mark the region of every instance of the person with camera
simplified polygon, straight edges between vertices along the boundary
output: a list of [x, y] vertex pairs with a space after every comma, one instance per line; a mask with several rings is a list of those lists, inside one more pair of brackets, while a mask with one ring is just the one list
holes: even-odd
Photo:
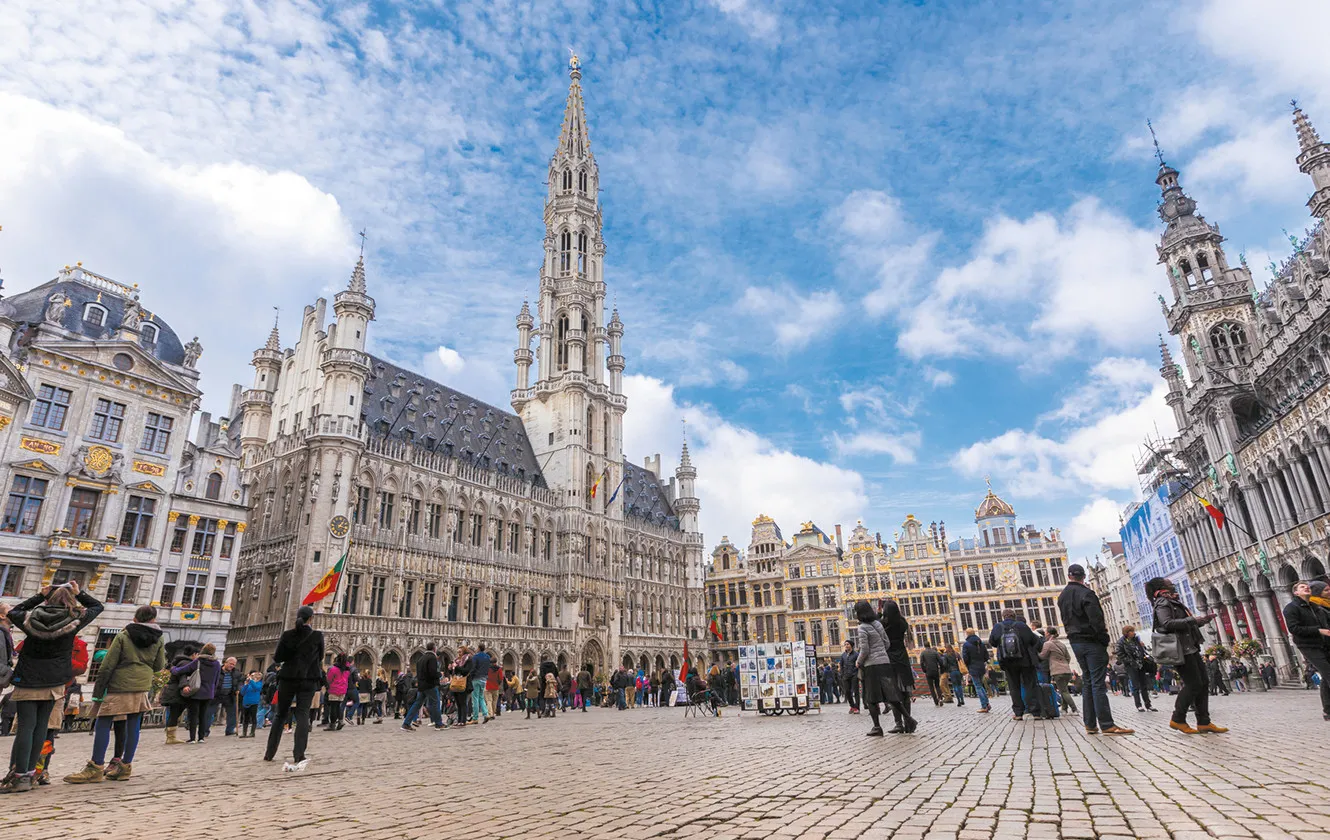
[[[1138, 711], [1156, 711], [1151, 705], [1150, 686], [1145, 679], [1146, 665], [1149, 655], [1136, 633], [1135, 627], [1127, 624], [1123, 629], [1123, 633], [1115, 645], [1118, 661], [1125, 669], [1126, 676]], [[1154, 667], [1148, 668], [1153, 673]]]
[[[1199, 732], [1224, 733], [1229, 730], [1211, 723], [1208, 704], [1209, 694], [1206, 665], [1201, 654], [1204, 641], [1200, 627], [1215, 619], [1215, 613], [1193, 616], [1188, 608], [1180, 601], [1174, 584], [1166, 578], [1156, 577], [1146, 582], [1146, 591], [1153, 599], [1153, 633], [1175, 637], [1167, 643], [1175, 644], [1182, 661], [1175, 666], [1183, 684], [1175, 702], [1170, 728], [1188, 734], [1195, 734]], [[1186, 722], [1189, 709], [1195, 709], [1197, 725], [1193, 728]], [[1154, 641], [1160, 661], [1169, 662], [1159, 645], [1160, 641]]]
[[32, 790], [37, 765], [56, 703], [63, 699], [66, 686], [74, 677], [74, 650], [77, 634], [103, 612], [104, 605], [88, 593], [81, 591], [76, 580], [55, 587], [46, 586], [40, 592], [12, 607], [8, 615], [10, 623], [25, 634], [12, 679], [16, 716], [15, 742], [11, 750], [10, 771], [0, 783], [0, 794], [24, 793]]

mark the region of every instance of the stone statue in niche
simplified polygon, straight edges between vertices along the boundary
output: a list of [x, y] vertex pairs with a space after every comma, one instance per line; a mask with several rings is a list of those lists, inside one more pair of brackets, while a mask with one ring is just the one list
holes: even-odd
[[310, 496], [311, 500], [316, 500], [320, 492], [321, 482], [321, 473], [315, 472], [312, 477], [310, 488]]
[[339, 497], [341, 478], [340, 472], [334, 473], [331, 495], [332, 501], [336, 502]]

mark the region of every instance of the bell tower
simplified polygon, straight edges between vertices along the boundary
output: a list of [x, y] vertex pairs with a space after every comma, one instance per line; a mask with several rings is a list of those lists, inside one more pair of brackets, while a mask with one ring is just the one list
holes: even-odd
[[[526, 303], [517, 320], [519, 342], [514, 357], [517, 368], [516, 387], [512, 394], [513, 409], [523, 420], [531, 445], [549, 486], [563, 495], [564, 505], [603, 513], [606, 499], [622, 477], [622, 417], [626, 407], [621, 378], [624, 362], [618, 347], [624, 328], [616, 313], [607, 328], [603, 268], [605, 249], [598, 195], [598, 168], [592, 152], [582, 95], [580, 63], [574, 54], [569, 64], [570, 83], [559, 139], [550, 162], [544, 218], [546, 229], [536, 326]], [[531, 344], [533, 337], [539, 342], [533, 355]]]

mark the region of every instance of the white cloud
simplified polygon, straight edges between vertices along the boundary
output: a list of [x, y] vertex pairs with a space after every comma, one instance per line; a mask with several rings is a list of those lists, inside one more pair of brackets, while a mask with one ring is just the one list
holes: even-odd
[[827, 217], [833, 233], [839, 241], [845, 264], [841, 272], [862, 278], [874, 287], [864, 297], [864, 306], [871, 316], [904, 316], [917, 298], [919, 280], [937, 241], [936, 233], [916, 231], [908, 222], [898, 199], [881, 190], [859, 190], [850, 194]]
[[1247, 65], [1257, 76], [1267, 78], [1267, 83], [1319, 89], [1325, 84], [1326, 68], [1324, 33], [1330, 29], [1330, 5], [1300, 0], [1264, 0], [1260, 3], [1251, 3], [1244, 0], [1210, 0], [1199, 13], [1188, 16], [1195, 22], [1204, 42], [1218, 55]]
[[294, 325], [310, 290], [344, 288], [354, 262], [351, 228], [335, 198], [294, 173], [232, 163], [202, 166], [169, 164], [128, 139], [119, 129], [15, 95], [0, 93], [0, 160], [0, 207], [5, 208], [6, 288], [10, 295], [49, 280], [62, 265], [82, 261], [87, 268], [123, 282], [140, 284], [145, 307], [173, 326], [185, 341], [197, 334], [206, 351], [200, 364], [207, 408], [224, 413], [232, 382], [248, 383], [253, 376], [247, 361], [267, 335], [276, 305], [281, 307], [286, 325]]
[[827, 334], [844, 311], [844, 304], [835, 290], [816, 290], [804, 295], [789, 286], [775, 288], [748, 287], [738, 304], [739, 309], [770, 324], [773, 331], [777, 349], [785, 352], [802, 348], [821, 335]]
[[935, 388], [939, 388], [948, 387], [954, 384], [956, 380], [955, 376], [952, 372], [926, 365], [922, 370], [923, 375], [929, 383]]
[[765, 40], [775, 40], [779, 37], [780, 20], [778, 16], [764, 7], [765, 4], [752, 0], [708, 0], [711, 4], [743, 27], [754, 37]]
[[493, 360], [476, 356], [468, 357], [449, 347], [441, 345], [421, 359], [418, 365], [404, 364], [407, 369], [418, 369], [426, 376], [457, 390], [501, 408], [507, 408], [510, 401], [510, 392], [515, 380], [515, 373], [509, 373], [514, 369], [506, 367], [500, 369]]
[[725, 420], [707, 405], [680, 404], [676, 399], [673, 387], [651, 377], [632, 375], [624, 377], [629, 409], [624, 421], [625, 457], [640, 464], [645, 456], [664, 452], [663, 465], [668, 477], [679, 460], [681, 421], [686, 419], [692, 461], [698, 470], [697, 491], [702, 503], [701, 524], [709, 547], [726, 534], [734, 543], [746, 546], [752, 520], [760, 513], [766, 513], [787, 529], [810, 518], [820, 523], [852, 522], [868, 505], [864, 481], [859, 473], [793, 453], [778, 446], [754, 432]]
[[1089, 555], [1084, 546], [1093, 546], [1097, 549], [1103, 539], [1113, 540], [1118, 536], [1120, 525], [1120, 515], [1126, 505], [1102, 496], [1094, 499], [1085, 505], [1068, 524], [1064, 534], [1064, 540], [1071, 546], [1077, 546], [1080, 550], [1072, 554], [1073, 559]]
[[833, 434], [833, 441], [838, 454], [843, 457], [849, 455], [887, 455], [897, 464], [913, 464], [916, 460], [916, 452], [922, 444], [922, 434], [916, 431], [899, 434], [890, 434], [878, 431], [863, 431], [844, 437], [838, 434]]

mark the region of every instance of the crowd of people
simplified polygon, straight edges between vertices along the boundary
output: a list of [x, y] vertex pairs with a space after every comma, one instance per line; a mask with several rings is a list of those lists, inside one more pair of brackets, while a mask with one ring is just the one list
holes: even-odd
[[[309, 732], [317, 722], [329, 731], [384, 722], [390, 714], [404, 732], [418, 731], [426, 715], [435, 730], [486, 724], [508, 711], [543, 719], [600, 705], [620, 709], [673, 705], [682, 688], [687, 697], [708, 686], [712, 703], [738, 702], [738, 671], [715, 664], [705, 676], [691, 671], [681, 687], [673, 670], [633, 671], [622, 667], [598, 676], [587, 665], [575, 671], [547, 662], [523, 678], [502, 668], [481, 642], [445, 662], [432, 642], [409, 670], [396, 675], [360, 668], [339, 652], [325, 669], [324, 640], [309, 606], [299, 608], [294, 625], [283, 633], [267, 673], [242, 673], [234, 658], [220, 660], [213, 645], [182, 649], [169, 660], [154, 606], [140, 606], [133, 619], [98, 656], [97, 673], [91, 689], [92, 747], [84, 769], [63, 778], [69, 784], [129, 780], [146, 713], [152, 712], [159, 679], [166, 746], [206, 743], [218, 722], [227, 736], [251, 739], [268, 729], [263, 760], [275, 761], [285, 732], [293, 733], [291, 772], [306, 768]], [[824, 703], [847, 702], [852, 714], [866, 708], [873, 722], [868, 736], [915, 733], [919, 722], [911, 715], [917, 666], [933, 704], [964, 706], [968, 695], [983, 714], [992, 712], [991, 699], [1006, 691], [1013, 720], [1049, 719], [1080, 711], [1087, 734], [1132, 735], [1134, 730], [1118, 725], [1108, 701], [1110, 690], [1132, 698], [1139, 712], [1154, 712], [1154, 698], [1175, 693], [1170, 728], [1185, 734], [1228, 732], [1209, 718], [1209, 696], [1248, 690], [1249, 669], [1205, 655], [1201, 629], [1215, 614], [1193, 615], [1169, 580], [1156, 577], [1145, 584], [1152, 597], [1153, 652], [1129, 625], [1113, 640], [1097, 595], [1085, 583], [1085, 568], [1073, 563], [1057, 603], [1066, 636], [1008, 608], [985, 639], [969, 628], [959, 650], [926, 642], [913, 662], [907, 650], [910, 627], [894, 600], [855, 603], [858, 628], [837, 659], [818, 668], [817, 679]], [[70, 697], [89, 664], [87, 645], [77, 635], [104, 610], [96, 598], [73, 582], [49, 587], [11, 607], [0, 605], [0, 688], [10, 685], [2, 728], [15, 738], [0, 794], [22, 793], [50, 783], [48, 769], [60, 731], [67, 726]], [[1296, 583], [1282, 615], [1309, 673], [1324, 674], [1330, 669], [1330, 599], [1325, 582]], [[1330, 721], [1330, 681], [1318, 684], [1325, 718]], [[1256, 677], [1273, 685], [1272, 669], [1261, 667]], [[884, 732], [881, 714], [890, 711], [895, 725]], [[16, 645], [10, 628], [24, 635]]]

